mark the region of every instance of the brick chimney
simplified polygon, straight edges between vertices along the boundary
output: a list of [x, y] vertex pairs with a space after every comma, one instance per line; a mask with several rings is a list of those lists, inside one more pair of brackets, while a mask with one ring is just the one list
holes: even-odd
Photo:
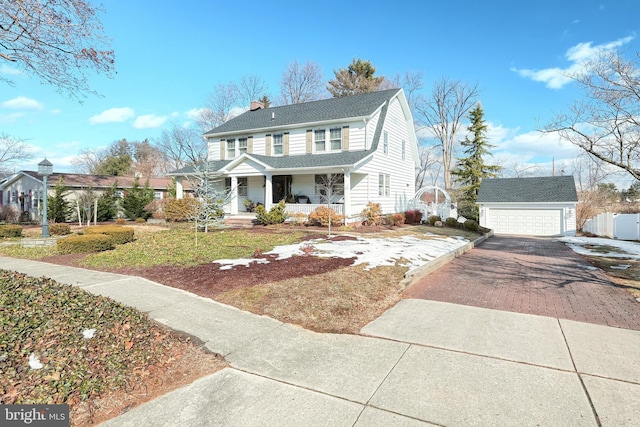
[[251, 101], [250, 108], [251, 111], [255, 111], [260, 109], [264, 109], [265, 107], [263, 103], [259, 101]]

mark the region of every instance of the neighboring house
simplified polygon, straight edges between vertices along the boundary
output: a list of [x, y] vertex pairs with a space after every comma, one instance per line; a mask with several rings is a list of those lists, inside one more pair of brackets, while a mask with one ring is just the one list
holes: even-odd
[[495, 234], [509, 234], [547, 236], [574, 236], [576, 232], [576, 207], [578, 200], [574, 178], [570, 176], [553, 176], [548, 177], [486, 179], [482, 181], [478, 195], [477, 203], [480, 209], [480, 225], [492, 229]]
[[[245, 210], [245, 200], [264, 204], [267, 209], [285, 199], [287, 213], [309, 213], [322, 204], [326, 204], [327, 176], [334, 178], [335, 182], [331, 189], [333, 208], [353, 222], [369, 202], [380, 203], [384, 213], [404, 212], [415, 194], [415, 175], [418, 164], [417, 142], [412, 116], [402, 88], [377, 92], [276, 107], [264, 108], [258, 103], [254, 103], [249, 111], [204, 134], [208, 142], [209, 170], [219, 177], [219, 186], [231, 191], [231, 200], [226, 209], [227, 214], [235, 215]], [[170, 173], [182, 179], [194, 174], [194, 167], [189, 167]]]
[[[43, 198], [43, 181], [41, 175], [33, 171], [20, 171], [0, 181], [0, 207], [10, 207], [31, 220], [37, 220], [41, 217], [40, 205]], [[50, 197], [53, 192], [53, 188], [58, 182], [61, 177], [68, 190], [67, 200], [75, 207], [75, 200], [85, 191], [91, 188], [96, 195], [100, 196], [106, 188], [110, 187], [117, 182], [117, 190], [120, 196], [123, 196], [127, 189], [133, 187], [134, 177], [92, 175], [63, 173], [53, 173], [48, 179], [48, 190]], [[149, 185], [154, 191], [154, 199], [160, 199], [166, 197], [168, 189], [172, 184], [172, 178], [150, 178]], [[147, 180], [139, 177], [139, 185], [144, 186]]]

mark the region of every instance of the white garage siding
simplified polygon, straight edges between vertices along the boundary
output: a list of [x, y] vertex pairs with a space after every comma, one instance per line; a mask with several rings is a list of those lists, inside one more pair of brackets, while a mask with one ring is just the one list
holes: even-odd
[[524, 235], [547, 236], [562, 235], [564, 230], [562, 230], [563, 218], [562, 219], [563, 209], [491, 209], [491, 227], [496, 234], [513, 234]]

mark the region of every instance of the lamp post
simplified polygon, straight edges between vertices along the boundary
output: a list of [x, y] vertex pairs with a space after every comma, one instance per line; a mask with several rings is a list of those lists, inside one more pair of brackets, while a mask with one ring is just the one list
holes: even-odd
[[43, 185], [44, 189], [43, 196], [43, 208], [42, 231], [42, 238], [50, 237], [49, 231], [48, 218], [47, 204], [48, 194], [47, 182], [48, 176], [52, 175], [53, 171], [53, 164], [45, 158], [45, 159], [38, 164], [38, 172], [43, 178]]

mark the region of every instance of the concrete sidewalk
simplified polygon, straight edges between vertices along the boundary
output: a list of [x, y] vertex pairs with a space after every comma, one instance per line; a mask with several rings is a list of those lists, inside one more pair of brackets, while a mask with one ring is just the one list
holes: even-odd
[[201, 338], [209, 349], [225, 356], [232, 366], [107, 421], [104, 426], [298, 426], [539, 425], [612, 425], [637, 425], [640, 418], [640, 332], [559, 319], [424, 300], [405, 299], [363, 329], [360, 336], [316, 333], [268, 318], [249, 313], [143, 279], [24, 260], [0, 257], [0, 267], [75, 285], [145, 311], [158, 322]]

